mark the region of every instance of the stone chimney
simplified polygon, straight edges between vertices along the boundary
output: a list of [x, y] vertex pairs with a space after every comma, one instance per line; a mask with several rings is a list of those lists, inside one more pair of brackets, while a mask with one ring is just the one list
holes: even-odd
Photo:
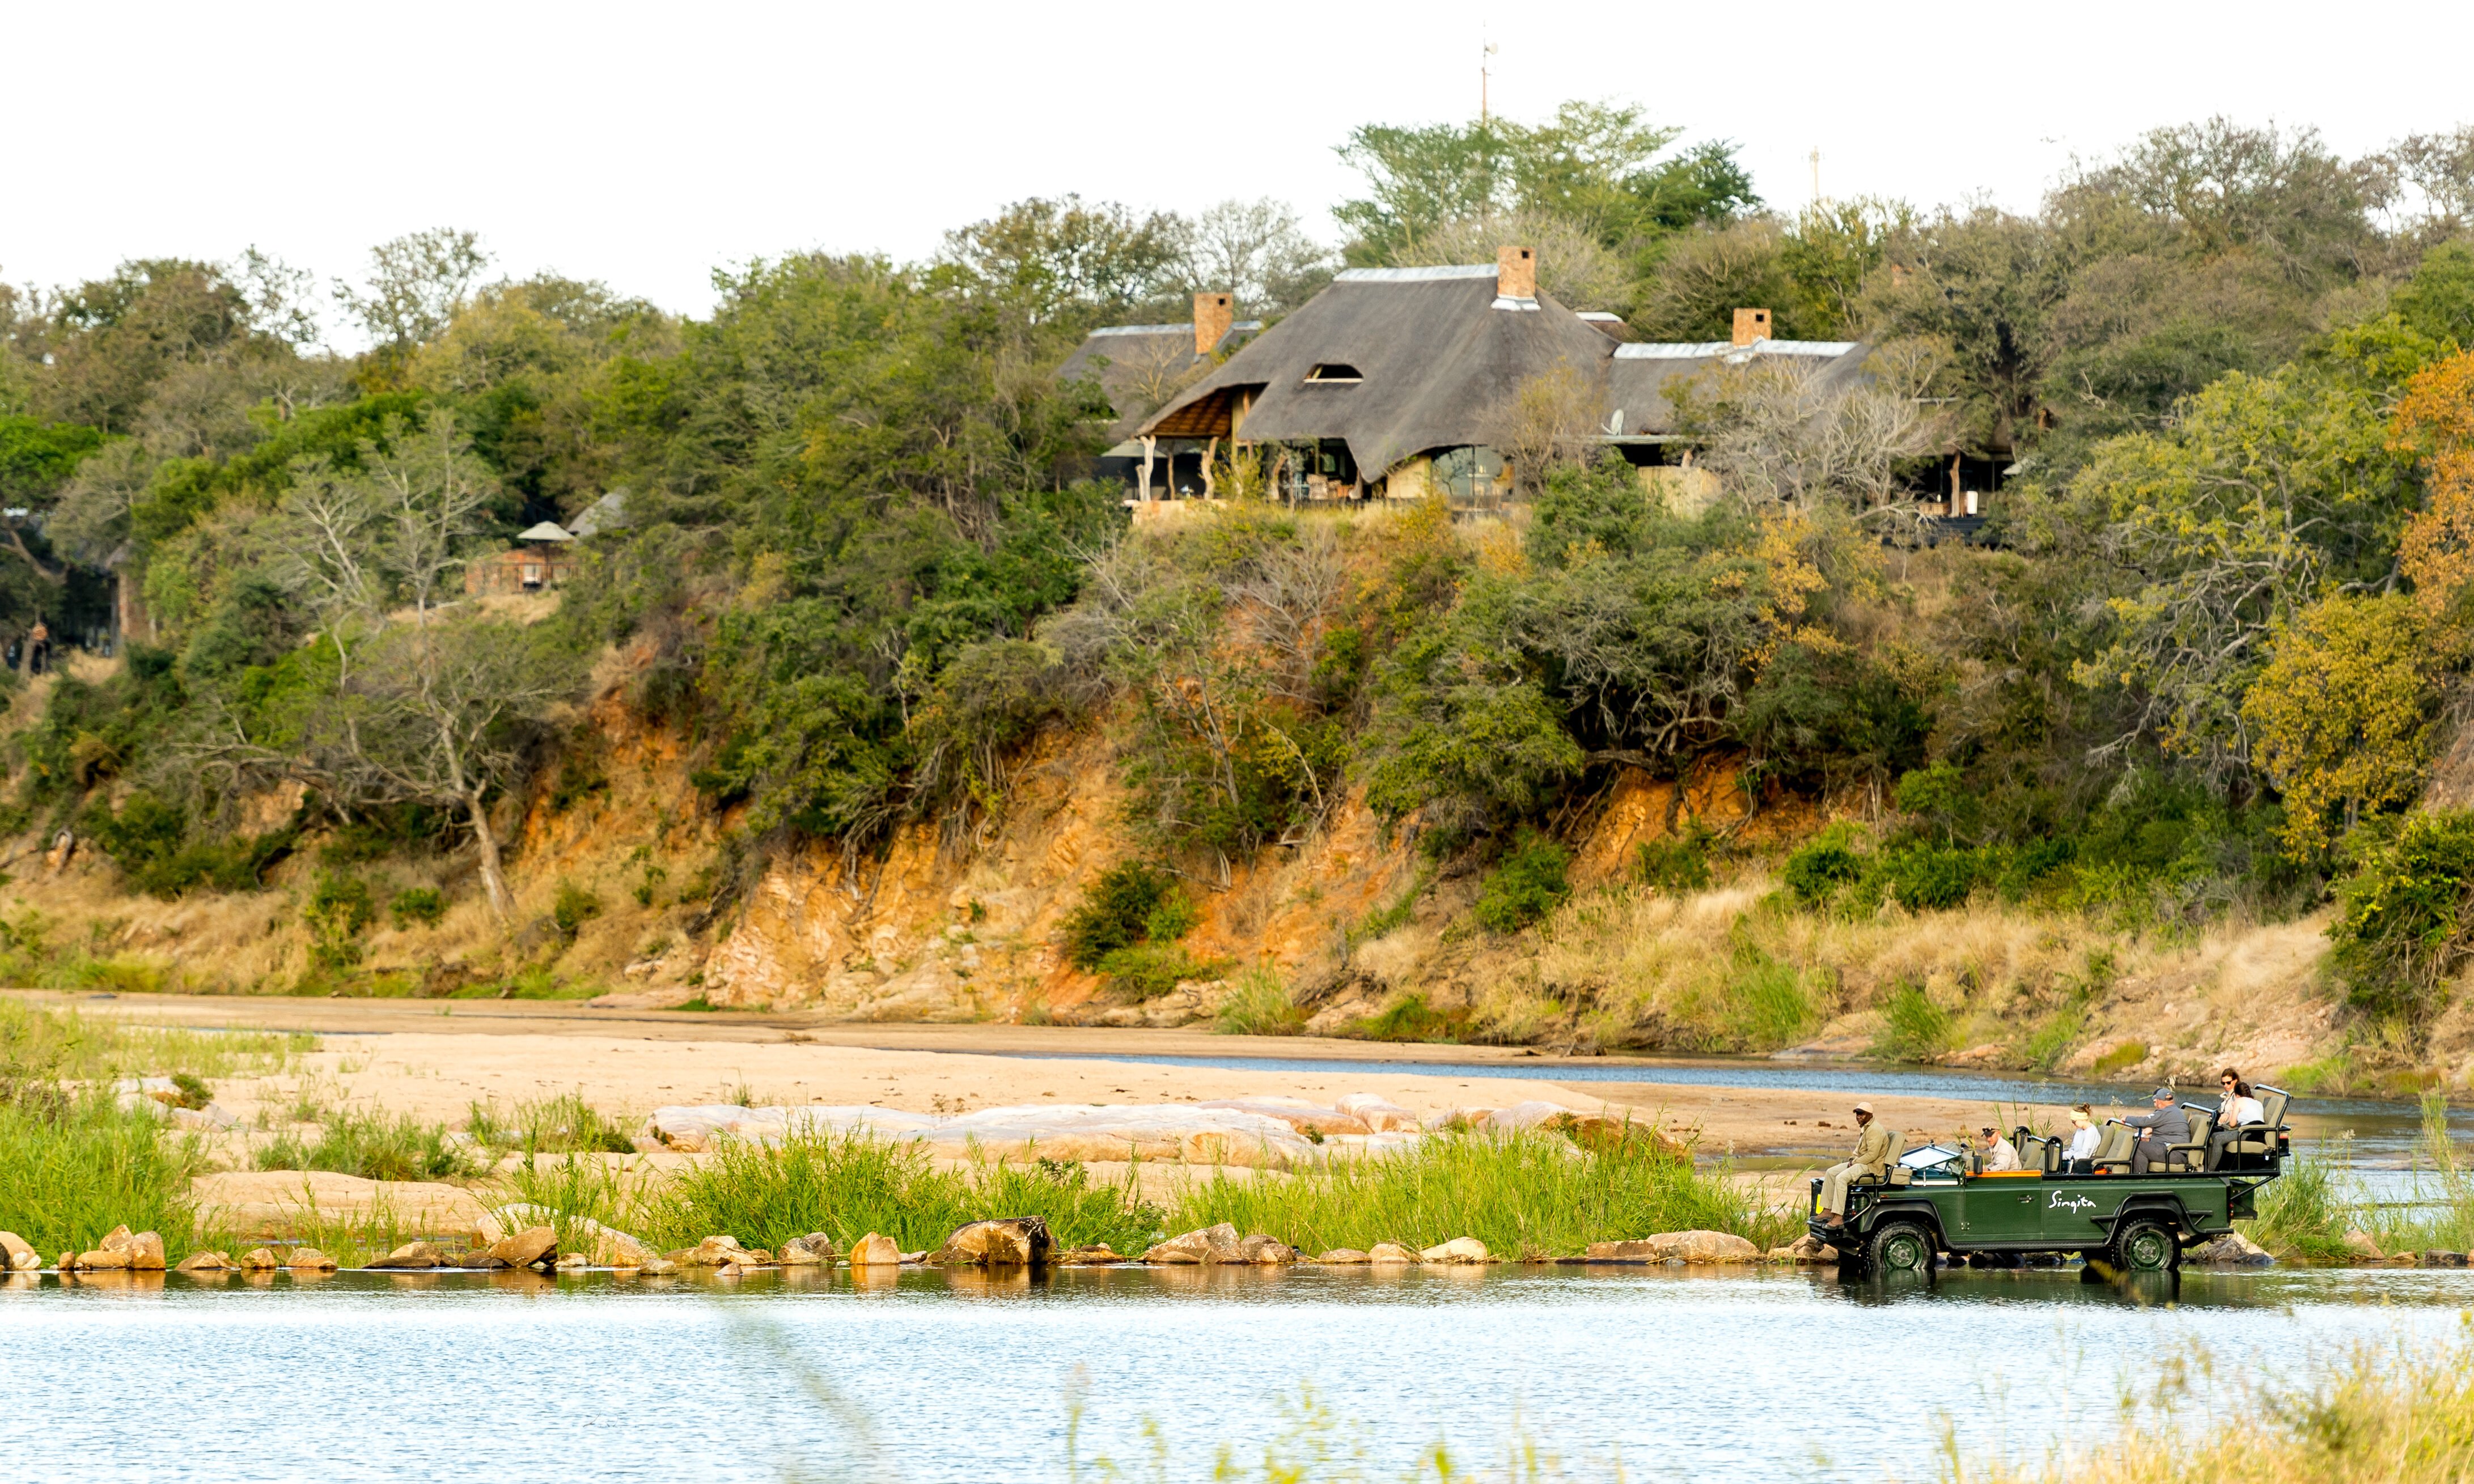
[[1537, 267], [1534, 250], [1528, 247], [1507, 245], [1499, 248], [1497, 288], [1498, 298], [1532, 299], [1537, 298]]
[[1194, 295], [1193, 318], [1195, 340], [1195, 353], [1198, 356], [1210, 354], [1228, 333], [1233, 324], [1233, 299], [1231, 294], [1204, 292]]
[[1739, 307], [1734, 310], [1733, 327], [1733, 344], [1739, 347], [1752, 345], [1757, 341], [1771, 338], [1771, 311], [1766, 308]]

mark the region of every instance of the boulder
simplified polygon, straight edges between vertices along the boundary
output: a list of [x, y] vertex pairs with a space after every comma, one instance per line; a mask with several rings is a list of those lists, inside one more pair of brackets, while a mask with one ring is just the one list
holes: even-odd
[[38, 1253], [14, 1232], [0, 1230], [0, 1271], [20, 1272], [39, 1269], [41, 1262]]
[[1128, 1262], [1132, 1260], [1117, 1253], [1107, 1244], [1103, 1243], [1066, 1251], [1052, 1256], [1051, 1263], [1057, 1266], [1090, 1266], [1110, 1265]]
[[2443, 1250], [2426, 1250], [2419, 1253], [2419, 1266], [2427, 1268], [2462, 1268], [2467, 1266], [2467, 1253]]
[[75, 1266], [76, 1253], [72, 1252], [62, 1252], [57, 1259], [57, 1267], [59, 1272], [65, 1274], [72, 1272]]
[[127, 1251], [105, 1250], [98, 1249], [78, 1254], [73, 1258], [73, 1266], [78, 1271], [108, 1271], [126, 1270], [131, 1266], [130, 1254]]
[[803, 1237], [793, 1238], [784, 1244], [778, 1259], [782, 1266], [803, 1266], [831, 1265], [837, 1254], [837, 1246], [828, 1234], [816, 1232]]
[[1298, 1251], [1265, 1234], [1249, 1234], [1239, 1243], [1238, 1257], [1240, 1261], [1259, 1265], [1289, 1265], [1298, 1260]]
[[2230, 1232], [2223, 1236], [2185, 1252], [2185, 1265], [2220, 1266], [2263, 1266], [2272, 1264], [2273, 1258], [2268, 1252], [2240, 1232]]
[[1419, 1261], [1433, 1264], [1483, 1264], [1489, 1260], [1488, 1250], [1482, 1242], [1472, 1237], [1460, 1237], [1422, 1251], [1419, 1253]]
[[715, 1234], [703, 1239], [697, 1246], [665, 1254], [682, 1266], [716, 1268], [745, 1260], [748, 1255], [735, 1237], [727, 1234]]
[[2343, 1244], [2350, 1253], [2361, 1259], [2372, 1262], [2385, 1262], [2387, 1255], [2375, 1238], [2368, 1233], [2358, 1229], [2349, 1230], [2344, 1235]]
[[898, 1266], [903, 1259], [899, 1249], [891, 1239], [877, 1233], [869, 1232], [857, 1242], [851, 1251], [849, 1262], [853, 1268], [885, 1267]]
[[590, 1260], [584, 1253], [571, 1252], [559, 1254], [554, 1265], [558, 1271], [570, 1271], [582, 1270], [591, 1266]]
[[1807, 1232], [1789, 1245], [1771, 1250], [1767, 1255], [1770, 1261], [1807, 1265], [1834, 1265], [1838, 1259], [1835, 1251]]
[[762, 1249], [742, 1250], [741, 1253], [736, 1260], [737, 1264], [743, 1267], [762, 1267], [775, 1265], [775, 1258], [771, 1252]]
[[1378, 1243], [1368, 1253], [1367, 1259], [1371, 1264], [1413, 1264], [1419, 1261], [1419, 1255], [1415, 1251], [1398, 1244], [1389, 1243]]
[[649, 1262], [657, 1259], [657, 1254], [645, 1244], [632, 1235], [613, 1229], [604, 1229], [592, 1232], [590, 1259], [594, 1264], [622, 1270], [643, 1268]]
[[1335, 1101], [1335, 1110], [1359, 1120], [1371, 1131], [1419, 1131], [1422, 1125], [1415, 1113], [1376, 1094], [1357, 1093], [1344, 1096]]
[[385, 1256], [367, 1264], [370, 1269], [427, 1270], [443, 1266], [443, 1258], [437, 1249], [427, 1241], [417, 1240], [400, 1246]]
[[163, 1271], [166, 1266], [166, 1256], [163, 1243], [158, 1233], [150, 1230], [134, 1234], [125, 1249], [129, 1267], [135, 1271]]
[[647, 1276], [666, 1276], [675, 1274], [680, 1265], [665, 1257], [653, 1256], [643, 1261], [637, 1271]]
[[1142, 1260], [1148, 1263], [1182, 1265], [1212, 1263], [1236, 1263], [1245, 1260], [1239, 1256], [1240, 1237], [1232, 1224], [1223, 1223], [1210, 1228], [1196, 1229], [1170, 1238], [1146, 1250]]
[[243, 1255], [236, 1266], [246, 1271], [270, 1271], [282, 1267], [282, 1262], [271, 1249], [260, 1247], [252, 1250]]
[[193, 1253], [182, 1261], [173, 1271], [189, 1274], [219, 1274], [232, 1270], [233, 1265], [223, 1253], [209, 1250]]
[[927, 1260], [939, 1266], [1026, 1267], [1046, 1263], [1054, 1242], [1042, 1217], [1032, 1217], [977, 1221], [957, 1229]]
[[294, 1271], [334, 1271], [339, 1265], [336, 1259], [313, 1247], [303, 1246], [294, 1248], [282, 1265], [287, 1269]]
[[1362, 1265], [1370, 1261], [1368, 1253], [1359, 1250], [1342, 1248], [1326, 1251], [1313, 1260], [1319, 1264], [1333, 1265]]
[[513, 1234], [493, 1245], [488, 1253], [490, 1256], [511, 1268], [520, 1268], [555, 1261], [557, 1253], [557, 1237], [554, 1228], [540, 1225]]
[[98, 1245], [101, 1252], [125, 1253], [133, 1250], [135, 1238], [133, 1234], [126, 1225], [119, 1225], [106, 1235]]
[[1587, 1248], [1586, 1261], [1596, 1263], [1646, 1263], [1728, 1264], [1758, 1261], [1762, 1253], [1753, 1242], [1739, 1236], [1708, 1229], [1656, 1234], [1645, 1239], [1592, 1243]]

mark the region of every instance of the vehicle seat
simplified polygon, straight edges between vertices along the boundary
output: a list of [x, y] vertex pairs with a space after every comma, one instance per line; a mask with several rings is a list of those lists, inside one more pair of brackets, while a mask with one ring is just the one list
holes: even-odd
[[2268, 1156], [2275, 1152], [2277, 1131], [2283, 1128], [2285, 1114], [2292, 1097], [2286, 1090], [2261, 1085], [2257, 1088], [2265, 1117], [2261, 1123], [2244, 1126], [2239, 1131], [2240, 1136], [2226, 1147], [2228, 1155]]
[[2169, 1171], [2176, 1167], [2190, 1173], [2197, 1173], [2205, 1168], [2209, 1135], [2212, 1130], [2216, 1110], [2201, 1105], [2184, 1103], [2179, 1105], [2196, 1136], [2194, 1142], [2167, 1145], [2166, 1164]]
[[2092, 1163], [2093, 1172], [2099, 1175], [2126, 1175], [2130, 1173], [2132, 1147], [2135, 1141], [2132, 1129], [2117, 1122], [2106, 1126]]
[[1913, 1173], [1911, 1169], [1898, 1162], [1906, 1148], [1906, 1141], [1903, 1133], [1893, 1131], [1888, 1134], [1888, 1151], [1886, 1156], [1888, 1182], [1892, 1187], [1905, 1187], [1911, 1183]]

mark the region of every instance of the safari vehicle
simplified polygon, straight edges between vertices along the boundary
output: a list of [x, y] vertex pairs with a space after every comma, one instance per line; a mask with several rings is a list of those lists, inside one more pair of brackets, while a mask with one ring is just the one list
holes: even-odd
[[1862, 1177], [1849, 1189], [1843, 1226], [1830, 1229], [1820, 1211], [1822, 1180], [1812, 1181], [1807, 1229], [1816, 1240], [1838, 1249], [1842, 1277], [1930, 1271], [1941, 1253], [2014, 1265], [2033, 1254], [2075, 1253], [2131, 1273], [2177, 1269], [2183, 1249], [2224, 1234], [2234, 1220], [2253, 1217], [2256, 1190], [2278, 1176], [2291, 1148], [2283, 1119], [2291, 1095], [2261, 1085], [2263, 1122], [2244, 1126], [2210, 1172], [2204, 1136], [2217, 1109], [2197, 1102], [2182, 1105], [2201, 1141], [2169, 1148], [2166, 1170], [2132, 1175], [2133, 1129], [2109, 1122], [2087, 1174], [2070, 1170], [2062, 1142], [2017, 1130], [2012, 1137], [2025, 1168], [2013, 1172], [1982, 1172], [1980, 1156], [1938, 1144], [1905, 1152], [1902, 1135], [1891, 1133], [1892, 1159], [1885, 1180]]

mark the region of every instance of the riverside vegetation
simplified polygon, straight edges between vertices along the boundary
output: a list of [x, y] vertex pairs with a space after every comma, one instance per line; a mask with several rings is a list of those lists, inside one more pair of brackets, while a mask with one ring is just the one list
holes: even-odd
[[[696, 1005], [746, 1004], [720, 954], [767, 871], [882, 865], [910, 831], [962, 854], [1002, 826], [1032, 758], [1093, 736], [1108, 829], [1088, 873], [1007, 885], [1079, 896], [1118, 863], [1194, 888], [1113, 941], [1078, 937], [1062, 969], [975, 985], [979, 1012], [1040, 1018], [1093, 991], [1133, 1008], [1246, 972], [1217, 1006], [1232, 1028], [1758, 1052], [1833, 1029], [1883, 1055], [2168, 1071], [2209, 1054], [2110, 1030], [2135, 981], [2212, 971], [2207, 943], [2303, 924], [2328, 940], [2277, 981], [2319, 1084], [2413, 1088], [2466, 1066], [2474, 828], [2448, 760], [2465, 672], [2474, 484], [2474, 135], [2420, 135], [2347, 159], [2313, 133], [2214, 121], [2158, 129], [2055, 180], [2034, 213], [1859, 200], [1770, 209], [1733, 156], [1624, 108], [1574, 102], [1542, 122], [1356, 130], [1337, 257], [1275, 203], [1228, 203], [1193, 220], [1074, 199], [1027, 201], [958, 230], [928, 262], [795, 253], [724, 272], [713, 314], [690, 321], [585, 280], [495, 280], [474, 234], [441, 229], [376, 248], [366, 280], [330, 294], [272, 259], [139, 261], [58, 291], [0, 290], [0, 485], [28, 520], [0, 573], [0, 639], [102, 613], [105, 563], [146, 615], [115, 660], [6, 677], [9, 857], [26, 904], [0, 916], [0, 965], [14, 983], [337, 993], [568, 995], [647, 982]], [[1206, 286], [1275, 319], [1346, 263], [1407, 265], [1478, 250], [1507, 224], [1540, 241], [1545, 292], [1614, 309], [1648, 336], [1710, 339], [1740, 304], [1772, 305], [1779, 332], [1873, 343], [1873, 381], [1842, 396], [1755, 370], [1679, 394], [1716, 499], [1670, 511], [1571, 426], [1519, 433], [1520, 520], [1456, 523], [1442, 508], [1331, 514], [1275, 505], [1252, 454], [1216, 450], [1217, 515], [1131, 532], [1112, 489], [1081, 478], [1116, 405], [1054, 371], [1091, 326], [1166, 315]], [[536, 521], [609, 516], [559, 593], [465, 602], [459, 572]], [[1961, 449], [2004, 450], [1989, 544], [1918, 550], [1912, 493]], [[1280, 863], [1359, 823], [1404, 897], [1329, 915]], [[1613, 865], [1579, 854], [1626, 791], [1666, 789], [1673, 808]], [[356, 320], [368, 352], [318, 350], [327, 305]], [[893, 962], [840, 966], [889, 978], [963, 922], [934, 922]], [[1660, 917], [1666, 960], [1629, 954], [1623, 922]], [[65, 829], [75, 860], [34, 863]]]

